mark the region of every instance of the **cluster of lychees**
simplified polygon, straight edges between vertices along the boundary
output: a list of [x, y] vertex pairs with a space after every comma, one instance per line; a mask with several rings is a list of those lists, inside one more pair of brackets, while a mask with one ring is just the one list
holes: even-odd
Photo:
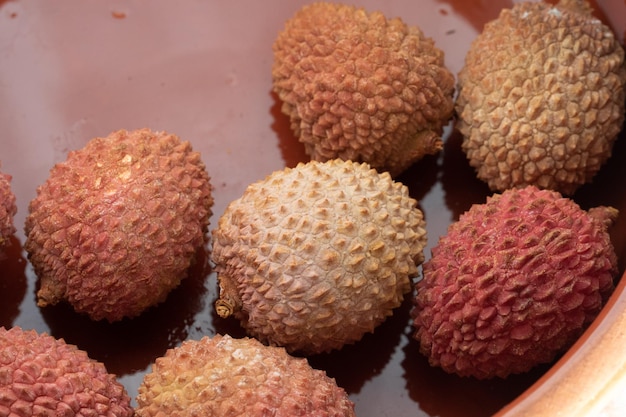
[[[304, 7], [289, 20], [274, 43], [273, 85], [294, 132], [313, 161], [278, 171], [253, 184], [225, 210], [212, 234], [212, 257], [219, 282], [218, 315], [237, 317], [252, 338], [233, 339], [227, 335], [186, 342], [158, 359], [140, 387], [135, 411], [123, 387], [97, 362], [64, 341], [18, 328], [0, 330], [0, 415], [133, 415], [315, 415], [352, 416], [355, 407], [334, 380], [288, 353], [316, 354], [357, 342], [388, 318], [414, 288], [412, 319], [420, 349], [430, 363], [452, 373], [479, 378], [505, 377], [550, 361], [574, 341], [599, 312], [614, 287], [618, 261], [607, 231], [618, 212], [607, 206], [584, 211], [567, 195], [591, 180], [607, 159], [623, 122], [626, 79], [623, 50], [607, 28], [578, 3], [564, 1], [557, 6], [524, 2], [504, 11], [474, 40], [458, 79], [458, 98], [454, 101], [455, 77], [444, 67], [443, 54], [417, 27], [351, 6], [318, 2]], [[162, 301], [179, 284], [207, 239], [214, 191], [200, 154], [173, 134], [145, 130], [120, 131], [92, 140], [54, 167], [28, 207], [25, 249], [41, 284], [36, 298], [42, 307], [64, 301], [95, 320], [116, 321], [137, 316]], [[426, 222], [407, 187], [394, 179], [422, 157], [442, 150], [442, 130], [455, 114], [468, 160], [496, 194], [465, 212], [440, 239], [425, 263]], [[7, 175], [0, 176], [0, 247], [15, 231], [12, 220], [16, 210]], [[413, 283], [422, 262], [423, 278]]]

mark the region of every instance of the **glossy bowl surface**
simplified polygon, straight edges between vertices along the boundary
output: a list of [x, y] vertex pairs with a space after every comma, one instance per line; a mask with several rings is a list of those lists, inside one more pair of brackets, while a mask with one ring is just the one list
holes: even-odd
[[[222, 1], [114, 0], [105, 2], [16, 0], [0, 2], [0, 170], [12, 175], [19, 210], [15, 219], [18, 231], [0, 263], [0, 326], [18, 326], [49, 333], [79, 346], [117, 375], [133, 398], [152, 361], [185, 340], [221, 333], [243, 336], [237, 323], [217, 318], [212, 307], [217, 295], [216, 276], [209, 268], [197, 267], [165, 303], [134, 319], [112, 324], [93, 322], [64, 305], [39, 309], [35, 302], [37, 281], [22, 246], [24, 242], [23, 222], [37, 186], [44, 182], [51, 167], [93, 137], [106, 135], [114, 130], [146, 127], [175, 133], [201, 152], [215, 188], [212, 228], [228, 203], [241, 195], [246, 186], [273, 171], [308, 159], [289, 127], [276, 96], [271, 91], [272, 42], [286, 21], [305, 1]], [[513, 416], [543, 393], [548, 379], [559, 386], [558, 368], [548, 364], [504, 380], [479, 381], [450, 375], [429, 366], [412, 337], [409, 298], [394, 316], [360, 342], [334, 353], [310, 357], [311, 365], [327, 371], [351, 396], [359, 416], [488, 416], [501, 411]], [[429, 244], [425, 255], [454, 220], [474, 203], [482, 203], [491, 192], [476, 178], [460, 149], [460, 137], [450, 126], [446, 129], [444, 152], [418, 162], [398, 179], [407, 184], [426, 216]], [[455, 75], [461, 67], [469, 44], [486, 22], [497, 17], [502, 8], [513, 6], [510, 0], [449, 0], [389, 1], [359, 0], [354, 3], [420, 27], [446, 53], [446, 64]], [[581, 206], [612, 205], [623, 211], [611, 233], [623, 273], [626, 261], [626, 141], [623, 134], [615, 144], [614, 155], [590, 185], [582, 187], [573, 197]], [[595, 13], [614, 28], [621, 42], [624, 38], [624, 1], [599, 1]], [[625, 314], [624, 279], [595, 327], [609, 326]], [[598, 338], [586, 336], [576, 354], [564, 356], [571, 363], [582, 363]], [[624, 363], [625, 351], [612, 347], [604, 353], [616, 356]]]

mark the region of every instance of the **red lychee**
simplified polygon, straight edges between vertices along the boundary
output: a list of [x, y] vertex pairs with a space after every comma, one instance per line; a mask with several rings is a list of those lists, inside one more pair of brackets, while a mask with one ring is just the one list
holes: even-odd
[[597, 315], [614, 286], [613, 280], [617, 273], [617, 258], [606, 228], [618, 211], [604, 206], [585, 212], [573, 200], [563, 197], [560, 193], [529, 186], [494, 195], [483, 204], [474, 205], [455, 222], [432, 250], [432, 258], [423, 264], [423, 279], [416, 285], [417, 293], [413, 313], [416, 339], [420, 342], [420, 351], [429, 358], [430, 363], [452, 373], [479, 378], [502, 377], [527, 371], [538, 364], [548, 362], [570, 345]]
[[0, 327], [0, 416], [15, 417], [84, 416], [130, 417], [134, 414], [125, 388], [117, 381], [114, 375], [108, 373], [104, 365], [88, 357], [87, 353], [64, 341], [43, 333], [39, 334], [33, 330], [26, 331], [18, 327], [7, 329]]
[[14, 217], [17, 211], [16, 198], [11, 188], [10, 182], [12, 178], [10, 175], [0, 172], [0, 248], [7, 244], [10, 238], [16, 231], [14, 224]]

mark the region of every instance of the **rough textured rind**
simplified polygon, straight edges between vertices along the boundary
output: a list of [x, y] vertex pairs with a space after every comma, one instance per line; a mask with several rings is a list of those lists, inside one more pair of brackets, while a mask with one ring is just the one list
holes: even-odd
[[332, 350], [359, 340], [389, 316], [411, 289], [411, 278], [418, 275], [417, 267], [423, 260], [423, 249], [426, 243], [425, 223], [416, 201], [409, 196], [407, 187], [392, 180], [388, 173], [380, 174], [366, 164], [360, 164], [349, 161], [333, 160], [322, 163], [314, 161], [272, 173], [266, 179], [250, 185], [241, 197], [228, 206], [213, 233], [212, 259], [215, 263], [221, 291], [216, 306], [220, 316], [235, 315], [250, 334], [265, 342], [309, 354]]
[[171, 349], [162, 357], [157, 359], [151, 372], [147, 374], [139, 388], [136, 413], [138, 417], [236, 416], [261, 417], [270, 416], [279, 417], [306, 416], [329, 417], [345, 417], [354, 416], [354, 406], [343, 389], [337, 386], [335, 380], [330, 378], [322, 371], [313, 369], [304, 358], [290, 357], [283, 348], [265, 346], [258, 341], [250, 338], [234, 339], [229, 336], [217, 335], [211, 338], [205, 337], [198, 341], [185, 341], [180, 347]]
[[472, 43], [458, 77], [459, 93], [456, 105], [458, 128], [465, 138], [462, 145], [470, 163], [477, 171], [477, 176], [495, 190], [532, 185], [571, 194], [581, 185], [590, 181], [610, 156], [614, 142], [624, 122], [626, 87], [626, 68], [623, 49], [609, 28], [591, 15], [589, 5], [582, 1], [562, 2], [556, 6], [541, 2], [521, 3], [502, 11], [499, 18], [485, 25], [484, 30]]
[[65, 299], [79, 312], [88, 314], [92, 319], [114, 321], [138, 315], [147, 308], [164, 300], [169, 292], [178, 285], [205, 241], [213, 202], [209, 178], [199, 153], [193, 151], [190, 144], [171, 134], [143, 129], [132, 131], [119, 130], [106, 137], [91, 139], [84, 148], [69, 153], [67, 160], [54, 166], [46, 182], [37, 189], [37, 197], [31, 201], [25, 227], [27, 237], [25, 248], [41, 283], [37, 296], [39, 306], [53, 305]]
[[375, 169], [388, 171], [395, 177], [424, 155], [437, 153], [442, 147], [441, 135], [443, 126], [451, 119], [453, 111], [454, 76], [444, 67], [444, 54], [419, 28], [406, 25], [400, 18], [388, 19], [379, 12], [368, 13], [364, 9], [345, 5], [320, 2], [305, 6], [287, 21], [274, 43], [273, 87], [282, 102], [282, 111], [290, 117], [291, 127], [312, 159], [322, 161], [338, 158], [368, 163]]
[[17, 211], [16, 198], [11, 188], [10, 182], [12, 178], [10, 175], [0, 172], [0, 249], [8, 243], [10, 238], [16, 231], [14, 224], [14, 217]]
[[114, 375], [108, 373], [104, 365], [88, 357], [87, 353], [72, 345], [68, 345], [61, 339], [56, 339], [46, 334], [39, 334], [32, 330], [27, 331], [15, 326], [8, 330], [0, 326], [0, 416], [9, 417], [29, 417], [88, 416], [133, 417], [130, 399], [124, 388], [116, 379]]
[[485, 204], [474, 205], [455, 222], [432, 250], [432, 258], [423, 264], [423, 279], [416, 285], [417, 293], [413, 313], [416, 339], [420, 341], [420, 351], [429, 358], [430, 363], [452, 373], [479, 378], [503, 377], [527, 371], [538, 364], [548, 362], [570, 345], [596, 316], [613, 289], [613, 280], [617, 275], [617, 258], [606, 229], [611, 218], [615, 220], [617, 212], [614, 208], [600, 207], [586, 212], [571, 200], [554, 191], [529, 186], [521, 189], [512, 189], [487, 199]]

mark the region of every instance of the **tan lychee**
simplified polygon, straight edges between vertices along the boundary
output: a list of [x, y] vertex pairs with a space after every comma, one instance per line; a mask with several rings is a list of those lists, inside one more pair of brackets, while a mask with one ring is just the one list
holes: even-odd
[[113, 374], [108, 373], [103, 364], [88, 357], [87, 353], [73, 345], [68, 344], [62, 339], [57, 339], [47, 334], [15, 327], [8, 329], [0, 326], [0, 415], [8, 417], [71, 416], [87, 416], [132, 417], [133, 412], [127, 392]]
[[379, 173], [364, 163], [338, 160], [324, 162], [313, 161], [272, 173], [265, 179], [248, 186], [243, 195], [228, 206], [213, 233], [212, 258], [216, 265], [220, 288], [220, 297], [216, 304], [218, 314], [223, 317], [234, 315], [248, 332], [264, 342], [307, 354], [328, 351], [359, 340], [383, 321], [402, 303], [403, 297], [412, 287], [411, 279], [418, 275], [417, 266], [422, 262], [426, 236], [423, 215], [406, 186], [392, 180], [388, 173]]
[[11, 188], [11, 181], [12, 177], [8, 174], [0, 172], [0, 248], [8, 244], [10, 238], [16, 231], [14, 224], [14, 217], [17, 211], [16, 198]]
[[174, 416], [178, 417], [207, 416], [288, 417], [305, 416], [354, 417], [354, 406], [343, 389], [337, 386], [336, 382], [320, 370], [313, 369], [305, 359], [292, 357], [282, 348], [265, 346], [255, 339], [249, 338], [235, 339], [229, 336], [216, 335], [183, 342], [181, 346], [168, 350], [164, 356], [157, 359], [150, 373], [146, 374], [138, 390], [136, 416], [141, 417]]
[[572, 200], [555, 191], [528, 186], [520, 189], [512, 189], [488, 198], [486, 203], [474, 205], [455, 222], [432, 250], [432, 257], [423, 264], [423, 278], [417, 285], [416, 305], [413, 311], [416, 338], [420, 343], [420, 351], [428, 357], [431, 364], [451, 373], [479, 378], [505, 377], [511, 374], [526, 372], [538, 364], [550, 362], [574, 342], [597, 315], [614, 287], [613, 281], [617, 276], [617, 257], [606, 228], [617, 217], [617, 210], [609, 207], [598, 207], [585, 212]]
[[67, 300], [77, 312], [85, 313], [95, 320], [115, 321], [139, 315], [149, 307], [164, 301], [170, 291], [177, 286], [205, 243], [212, 203], [211, 187], [207, 171], [199, 153], [194, 151], [190, 143], [168, 133], [142, 129], [131, 131], [120, 130], [91, 140], [81, 149], [69, 153], [66, 161], [56, 164], [51, 170], [47, 181], [37, 189], [37, 196], [31, 201], [25, 227], [27, 237], [25, 248], [40, 280], [40, 288], [37, 293], [38, 305], [43, 307]]
[[458, 78], [459, 92], [456, 108], [458, 115], [458, 127], [464, 138], [462, 147], [480, 179], [486, 182], [492, 190], [502, 191], [509, 188], [533, 185], [571, 195], [581, 185], [590, 182], [611, 154], [614, 142], [624, 122], [626, 89], [626, 67], [623, 48], [608, 27], [592, 15], [588, 3], [580, 0], [564, 0], [555, 6], [542, 2], [522, 2], [502, 11], [497, 19], [488, 23], [471, 45]]
[[424, 155], [438, 153], [442, 148], [441, 135], [453, 112], [454, 75], [444, 66], [444, 53], [417, 27], [408, 25], [399, 18], [388, 19], [381, 12], [371, 12], [353, 6], [322, 2], [317, 2], [303, 7], [287, 21], [274, 42], [273, 88], [282, 102], [282, 111], [289, 116], [292, 130], [304, 145], [306, 153], [314, 160], [323, 161], [338, 158], [368, 163], [377, 170], [387, 170], [395, 177]]

